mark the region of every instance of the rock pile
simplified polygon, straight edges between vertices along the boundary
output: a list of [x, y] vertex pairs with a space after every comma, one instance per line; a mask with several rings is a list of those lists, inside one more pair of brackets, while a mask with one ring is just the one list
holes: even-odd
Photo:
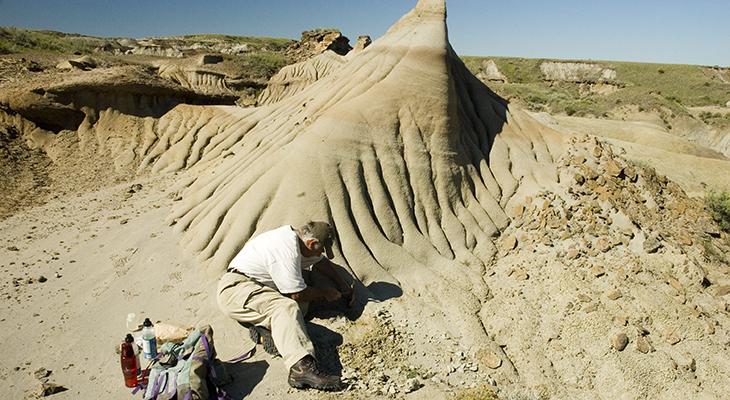
[[342, 35], [340, 31], [333, 29], [316, 29], [302, 32], [301, 40], [292, 44], [287, 50], [287, 56], [296, 62], [302, 61], [310, 58], [327, 50], [331, 50], [340, 55], [346, 55], [352, 48], [349, 44], [349, 39]]
[[[703, 389], [687, 392], [688, 388], [713, 387], [721, 382], [720, 365], [711, 350], [728, 339], [728, 303], [726, 287], [730, 281], [730, 273], [726, 261], [707, 250], [712, 247], [717, 255], [730, 251], [730, 238], [719, 230], [704, 209], [700, 200], [689, 198], [679, 186], [652, 170], [627, 162], [609, 146], [591, 137], [573, 138], [569, 151], [555, 161], [561, 166], [559, 187], [541, 191], [510, 206], [512, 222], [498, 241], [500, 258], [486, 280], [492, 291], [481, 312], [486, 330], [504, 350], [523, 380], [532, 381], [534, 394], [546, 390], [556, 397], [573, 397], [581, 390], [595, 390], [612, 397], [628, 393], [634, 396], [652, 398], [701, 395]], [[607, 389], [614, 381], [622, 381], [620, 387]], [[536, 368], [545, 370], [539, 374], [529, 373]]]

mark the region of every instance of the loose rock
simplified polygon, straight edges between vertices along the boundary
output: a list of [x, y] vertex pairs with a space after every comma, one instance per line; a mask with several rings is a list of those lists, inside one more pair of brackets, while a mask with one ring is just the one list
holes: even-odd
[[487, 367], [491, 369], [495, 369], [499, 368], [502, 364], [502, 359], [496, 354], [490, 351], [488, 351], [483, 354], [482, 359], [482, 360]]
[[610, 300], [616, 300], [622, 297], [622, 293], [618, 290], [615, 290], [608, 293], [607, 296]]
[[654, 349], [648, 338], [644, 336], [640, 336], [636, 341], [636, 349], [640, 352], [646, 354], [654, 351]]
[[626, 347], [629, 341], [627, 335], [622, 332], [617, 334], [612, 338], [611, 343], [613, 348], [618, 351], [623, 351]]

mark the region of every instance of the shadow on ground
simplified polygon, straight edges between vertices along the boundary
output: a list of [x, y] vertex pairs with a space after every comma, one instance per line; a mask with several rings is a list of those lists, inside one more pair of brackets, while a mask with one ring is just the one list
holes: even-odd
[[265, 360], [245, 362], [233, 363], [224, 363], [226, 370], [232, 375], [233, 381], [223, 388], [234, 400], [242, 399], [250, 395], [253, 390], [263, 379], [269, 366]]

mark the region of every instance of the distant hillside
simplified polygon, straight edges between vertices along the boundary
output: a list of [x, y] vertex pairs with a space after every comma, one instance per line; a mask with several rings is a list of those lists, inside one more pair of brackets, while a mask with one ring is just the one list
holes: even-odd
[[[12, 54], [33, 51], [49, 51], [63, 53], [77, 53], [87, 54], [113, 42], [122, 42], [136, 39], [122, 38], [104, 38], [52, 31], [43, 30], [39, 31], [10, 27], [0, 27], [0, 54]], [[225, 44], [230, 46], [237, 45], [247, 45], [252, 51], [265, 50], [273, 52], [283, 51], [295, 41], [290, 39], [280, 38], [256, 37], [237, 36], [217, 34], [196, 34], [167, 37], [159, 37], [140, 39], [148, 44], [162, 47], [177, 48], [183, 51], [192, 51], [216, 45]]]
[[[496, 57], [468, 57], [461, 57], [469, 69], [500, 95], [533, 111], [544, 111], [555, 114], [617, 118], [630, 111], [659, 113], [668, 126], [672, 118], [692, 114], [692, 107], [724, 107], [730, 100], [730, 69], [720, 67], [604, 61], [574, 61]], [[704, 111], [696, 114], [705, 122], [718, 126], [730, 126], [730, 113]]]

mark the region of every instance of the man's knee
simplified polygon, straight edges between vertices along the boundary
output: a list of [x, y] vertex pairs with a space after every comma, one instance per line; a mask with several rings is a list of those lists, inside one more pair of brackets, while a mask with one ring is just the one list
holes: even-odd
[[300, 314], [302, 314], [302, 312], [299, 305], [296, 301], [289, 298], [282, 298], [278, 303], [276, 307], [275, 313], [280, 313], [287, 316], [296, 317]]

